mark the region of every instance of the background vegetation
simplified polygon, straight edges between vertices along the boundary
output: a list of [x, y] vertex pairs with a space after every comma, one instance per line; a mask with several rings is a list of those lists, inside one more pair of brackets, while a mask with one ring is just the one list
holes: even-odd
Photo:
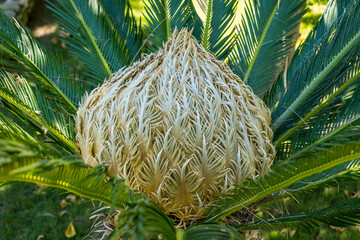
[[[0, 186], [0, 239], [64, 239], [66, 230], [71, 222], [73, 225], [77, 234], [71, 239], [82, 239], [88, 236], [92, 222], [89, 218], [94, 208], [92, 202], [82, 200], [63, 191], [50, 188], [43, 189], [35, 184], [14, 183]], [[276, 209], [278, 216], [287, 216], [287, 211], [298, 212], [304, 210], [319, 209], [323, 207], [348, 198], [358, 197], [360, 193], [357, 182], [350, 182], [347, 180], [341, 180], [334, 186], [329, 186], [320, 188], [314, 193], [309, 193], [307, 196], [300, 199], [289, 199], [279, 204], [274, 204], [267, 207], [269, 208]], [[313, 231], [300, 231], [296, 229], [286, 229], [281, 231], [263, 232], [264, 239], [358, 239], [360, 234], [360, 227], [356, 226], [347, 229], [323, 226]], [[56, 22], [50, 17], [44, 18], [44, 8], [41, 1], [37, 1], [39, 5], [30, 17], [29, 24], [33, 31], [38, 31], [36, 36], [41, 39], [48, 46], [66, 50], [66, 46], [60, 44], [55, 33], [56, 27]], [[300, 41], [305, 37], [321, 15], [326, 0], [308, 0], [310, 12], [304, 16], [300, 31], [301, 34]], [[139, 0], [131, 0], [139, 21], [141, 17], [140, 12], [143, 6]], [[257, 215], [260, 219], [267, 214], [265, 210]], [[48, 26], [43, 29], [42, 26]]]

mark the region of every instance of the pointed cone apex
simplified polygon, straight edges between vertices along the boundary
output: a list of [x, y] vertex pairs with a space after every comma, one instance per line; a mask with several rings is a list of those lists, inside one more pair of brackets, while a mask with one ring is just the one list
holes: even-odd
[[77, 139], [80, 153], [84, 161], [92, 165], [108, 163], [111, 173], [125, 179], [127, 185], [146, 194], [160, 204], [165, 211], [183, 220], [200, 218], [203, 209], [210, 200], [230, 190], [234, 184], [240, 184], [246, 178], [255, 178], [268, 172], [275, 153], [272, 143], [273, 134], [269, 126], [271, 120], [269, 111], [265, 105], [229, 68], [223, 61], [217, 60], [213, 54], [206, 51], [191, 35], [187, 30], [183, 29], [179, 32], [175, 31], [171, 39], [157, 53], [147, 56], [141, 61], [112, 75], [102, 86], [96, 89], [84, 100], [79, 109], [77, 119]]

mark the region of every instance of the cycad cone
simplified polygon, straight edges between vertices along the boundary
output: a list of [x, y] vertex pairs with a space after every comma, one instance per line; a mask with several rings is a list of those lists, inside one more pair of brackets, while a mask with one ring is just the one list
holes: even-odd
[[92, 165], [108, 164], [111, 173], [125, 179], [127, 185], [144, 193], [154, 200], [168, 213], [182, 220], [200, 218], [203, 209], [209, 201], [232, 188], [234, 184], [240, 184], [246, 178], [254, 178], [267, 173], [274, 157], [274, 148], [271, 143], [273, 134], [270, 128], [270, 113], [265, 105], [229, 68], [224, 62], [216, 59], [214, 55], [208, 52], [185, 29], [180, 32], [175, 31], [171, 39], [165, 44], [163, 49], [146, 57], [132, 66], [113, 74], [104, 84], [93, 91], [80, 106], [77, 118], [77, 139], [80, 153], [84, 161]]

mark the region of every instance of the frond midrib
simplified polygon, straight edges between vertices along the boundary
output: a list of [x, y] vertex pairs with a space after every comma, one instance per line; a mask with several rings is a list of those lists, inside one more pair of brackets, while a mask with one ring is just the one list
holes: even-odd
[[88, 25], [86, 23], [80, 13], [77, 7], [73, 1], [74, 0], [70, 0], [71, 5], [75, 11], [77, 15], [77, 17], [80, 21], [85, 30], [85, 31], [93, 46], [100, 60], [103, 65], [105, 70], [109, 77], [112, 73], [112, 72], [104, 56], [99, 48], [97, 44], [94, 36]]
[[215, 221], [221, 219], [221, 218], [241, 209], [273, 193], [291, 185], [307, 177], [317, 173], [336, 166], [340, 164], [360, 157], [360, 151], [358, 152], [349, 154], [349, 155], [334, 159], [334, 160], [330, 161], [309, 169], [305, 171], [295, 174], [295, 175], [285, 179], [276, 184], [269, 187], [252, 196], [240, 204], [236, 204], [225, 210], [208, 218], [206, 221], [207, 222]]
[[351, 84], [360, 77], [360, 72], [359, 72], [340, 87], [335, 91], [326, 99], [322, 102], [314, 109], [307, 114], [306, 116], [296, 123], [296, 125], [287, 131], [278, 138], [274, 143], [275, 147], [278, 143], [280, 143], [287, 139], [294, 133], [302, 126], [322, 109], [332, 100], [342, 92]]
[[276, 131], [281, 125], [300, 105], [306, 98], [315, 88], [326, 76], [337, 64], [345, 55], [352, 47], [356, 42], [360, 40], [360, 31], [358, 31], [354, 36], [341, 50], [331, 61], [314, 79], [309, 85], [305, 87], [305, 88], [301, 93], [285, 111], [285, 112], [280, 115], [272, 125], [273, 132], [274, 131]]
[[244, 79], [244, 83], [247, 83], [254, 66], [255, 66], [255, 63], [257, 60], [258, 55], [261, 50], [266, 37], [272, 23], [275, 17], [276, 13], [278, 9], [278, 5], [280, 4], [281, 0], [279, 0], [279, 3], [275, 5], [271, 15], [266, 24], [264, 30], [258, 43], [255, 51], [248, 68], [247, 69]]
[[41, 119], [41, 117], [35, 114], [26, 107], [19, 103], [1, 89], [0, 90], [0, 97], [4, 98], [7, 101], [23, 112], [36, 122], [48, 130], [63, 142], [68, 146], [75, 150], [77, 149], [77, 145], [56, 129]]

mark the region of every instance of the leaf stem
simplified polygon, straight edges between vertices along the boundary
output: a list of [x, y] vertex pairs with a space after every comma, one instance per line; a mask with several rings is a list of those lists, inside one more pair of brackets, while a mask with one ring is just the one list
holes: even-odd
[[291, 185], [307, 177], [312, 175], [323, 171], [336, 166], [340, 164], [360, 157], [360, 151], [355, 153], [352, 151], [348, 155], [326, 162], [313, 168], [307, 169], [309, 170], [298, 172], [300, 173], [295, 174], [288, 178], [279, 178], [280, 181], [276, 184], [264, 189], [248, 198], [243, 202], [234, 205], [226, 209], [215, 215], [208, 218], [205, 222], [209, 222], [218, 220], [228, 215], [240, 210], [261, 199], [273, 193]]
[[337, 64], [345, 55], [358, 40], [359, 42], [360, 36], [360, 30], [345, 46], [331, 61], [315, 78], [301, 93], [295, 100], [277, 120], [273, 123], [272, 127], [273, 131], [276, 131], [281, 125], [290, 115], [290, 114], [294, 112], [306, 98], [315, 88], [327, 75]]
[[259, 53], [261, 49], [266, 37], [274, 18], [275, 18], [278, 7], [281, 1], [281, 0], [278, 1], [280, 2], [276, 4], [268, 21], [263, 31], [260, 39], [257, 45], [258, 45], [252, 58], [248, 68], [247, 69], [246, 74], [243, 81], [245, 82], [243, 83], [247, 83], [254, 66], [257, 59]]
[[[85, 31], [93, 46], [96, 51], [96, 53], [100, 59], [101, 63], [102, 63], [105, 70], [109, 77], [112, 73], [112, 72], [107, 62], [97, 44], [95, 38], [90, 29], [84, 20], [77, 8], [73, 0], [70, 0], [70, 2], [77, 15], [77, 16], [85, 30]], [[88, 3], [86, 4], [91, 4], [89, 3]]]
[[275, 146], [280, 143], [287, 139], [298, 129], [302, 126], [312, 117], [316, 114], [322, 109], [332, 100], [343, 91], [352, 83], [360, 77], [360, 72], [359, 72], [339, 88], [333, 93], [325, 100], [314, 109], [310, 112], [303, 118], [301, 120], [297, 122], [296, 126], [293, 127], [279, 137], [274, 143]]
[[77, 145], [52, 126], [47, 123], [41, 119], [41, 117], [26, 107], [22, 104], [19, 103], [10, 96], [4, 92], [0, 89], [0, 96], [30, 117], [32, 119], [40, 125], [45, 128], [53, 134], [68, 146], [74, 150], [76, 151], [77, 147]]
[[208, 51], [210, 50], [210, 41], [209, 43], [210, 37], [210, 31], [212, 18], [213, 6], [213, 0], [208, 0], [208, 3], [206, 17], [205, 26], [203, 32], [203, 44], [204, 48]]

